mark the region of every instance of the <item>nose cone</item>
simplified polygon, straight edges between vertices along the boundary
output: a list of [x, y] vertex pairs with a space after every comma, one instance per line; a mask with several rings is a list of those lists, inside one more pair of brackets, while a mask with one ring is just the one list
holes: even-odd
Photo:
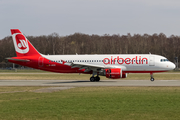
[[176, 65], [175, 64], [171, 62], [171, 64], [169, 66], [170, 69], [172, 70], [176, 68]]

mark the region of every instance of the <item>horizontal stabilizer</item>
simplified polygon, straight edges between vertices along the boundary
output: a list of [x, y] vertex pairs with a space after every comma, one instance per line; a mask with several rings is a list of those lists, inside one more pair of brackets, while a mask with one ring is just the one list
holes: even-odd
[[5, 58], [8, 60], [18, 61], [23, 62], [29, 62], [31, 60], [29, 60], [25, 59], [27, 60], [23, 59], [17, 59], [9, 58]]

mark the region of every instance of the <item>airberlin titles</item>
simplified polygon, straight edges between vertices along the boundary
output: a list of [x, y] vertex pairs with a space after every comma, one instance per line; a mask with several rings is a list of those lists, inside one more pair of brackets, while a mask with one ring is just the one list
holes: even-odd
[[103, 62], [105, 65], [118, 63], [119, 64], [128, 64], [126, 65], [133, 64], [148, 64], [148, 59], [144, 57], [145, 58], [141, 58], [141, 56], [136, 56], [133, 58], [120, 58], [118, 55], [117, 58], [113, 58], [113, 56], [111, 56], [110, 60], [109, 58], [105, 58], [104, 57]]

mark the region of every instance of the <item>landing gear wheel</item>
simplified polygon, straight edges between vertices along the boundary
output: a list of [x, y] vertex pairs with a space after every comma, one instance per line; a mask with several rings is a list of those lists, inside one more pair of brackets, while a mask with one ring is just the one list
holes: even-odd
[[154, 81], [153, 74], [154, 73], [150, 73], [151, 78], [149, 79], [153, 82]]
[[95, 77], [91, 77], [90, 80], [92, 82], [96, 81], [95, 80]]
[[154, 80], [154, 78], [149, 79], [153, 82]]
[[[97, 83], [100, 79], [100, 77], [98, 75], [97, 71], [93, 71], [93, 74], [91, 78], [90, 76], [90, 81], [93, 82], [97, 81]], [[96, 77], [93, 76], [97, 75], [96, 76]]]
[[99, 82], [100, 81], [100, 77], [98, 76], [96, 76], [96, 81]]

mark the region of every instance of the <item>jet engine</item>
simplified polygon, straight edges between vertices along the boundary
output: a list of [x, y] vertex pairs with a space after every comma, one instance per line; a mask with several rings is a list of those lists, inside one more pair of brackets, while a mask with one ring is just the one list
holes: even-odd
[[122, 78], [126, 78], [127, 77], [127, 73], [121, 72], [123, 71], [119, 68], [114, 68], [110, 69], [105, 69], [105, 76], [108, 78], [115, 79]]

